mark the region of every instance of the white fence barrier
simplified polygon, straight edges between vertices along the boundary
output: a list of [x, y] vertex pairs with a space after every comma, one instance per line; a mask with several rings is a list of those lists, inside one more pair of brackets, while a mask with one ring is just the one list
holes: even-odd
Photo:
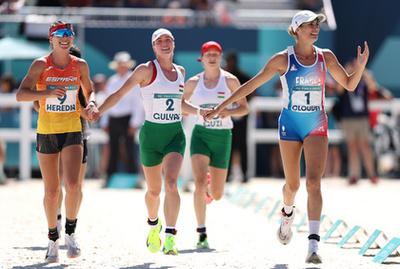
[[[19, 142], [20, 146], [19, 151], [19, 167], [20, 169], [19, 176], [22, 181], [31, 178], [31, 143], [35, 142], [36, 133], [36, 129], [31, 128], [32, 108], [32, 102], [17, 102], [15, 94], [0, 94], [0, 107], [16, 107], [20, 109], [20, 123], [19, 128], [0, 128], [0, 138], [6, 142]], [[255, 176], [256, 164], [256, 144], [273, 144], [278, 143], [278, 134], [276, 128], [264, 129], [257, 128], [256, 123], [257, 112], [280, 112], [282, 106], [282, 102], [280, 98], [270, 97], [253, 97], [249, 104], [250, 110], [248, 121], [248, 135], [247, 139], [248, 147], [248, 176]], [[384, 112], [389, 112], [393, 115], [397, 115], [400, 110], [400, 99], [395, 99], [391, 101], [374, 101], [370, 103], [370, 108], [374, 109], [378, 109]], [[108, 143], [108, 136], [100, 129], [92, 128], [89, 143], [91, 144]], [[330, 143], [337, 143], [341, 141], [342, 135], [340, 130], [329, 130]], [[333, 104], [332, 99], [327, 98], [326, 107], [329, 112]]]

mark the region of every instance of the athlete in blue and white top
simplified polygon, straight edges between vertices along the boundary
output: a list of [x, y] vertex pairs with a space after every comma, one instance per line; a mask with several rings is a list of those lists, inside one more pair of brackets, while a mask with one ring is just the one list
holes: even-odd
[[226, 100], [216, 107], [214, 111], [206, 112], [206, 119], [214, 117], [225, 107], [232, 102], [244, 97], [269, 80], [278, 72], [284, 88], [284, 105], [279, 122], [279, 142], [286, 182], [283, 188], [283, 203], [281, 224], [277, 232], [278, 240], [283, 244], [288, 244], [292, 237], [291, 225], [295, 214], [293, 207], [294, 199], [300, 185], [300, 160], [303, 149], [306, 167], [306, 182], [308, 195], [309, 241], [309, 248], [306, 263], [321, 263], [322, 259], [318, 253], [319, 230], [322, 207], [322, 198], [320, 184], [326, 165], [328, 146], [328, 138], [326, 134], [327, 123], [324, 108], [324, 93], [325, 69], [327, 69], [334, 79], [347, 90], [353, 91], [358, 84], [368, 61], [369, 53], [368, 44], [364, 43], [365, 48], [362, 54], [359, 45], [357, 56], [357, 68], [349, 75], [338, 61], [333, 52], [327, 49], [320, 49], [312, 45], [318, 40], [319, 28], [319, 23], [326, 19], [325, 15], [305, 10], [299, 12], [293, 17], [289, 32], [296, 40], [296, 44], [292, 47], [274, 55], [260, 72], [237, 90]]
[[[245, 116], [248, 112], [248, 106], [245, 96], [237, 101], [238, 105], [234, 108], [230, 104], [214, 118], [204, 121], [203, 114], [198, 114], [195, 119], [195, 126], [192, 133], [190, 146], [192, 167], [195, 185], [194, 198], [194, 206], [198, 225], [197, 230], [199, 234], [199, 239], [197, 245], [198, 248], [208, 248], [208, 242], [205, 223], [206, 217], [206, 202], [209, 203], [213, 200], [220, 200], [222, 197], [227, 176], [231, 150], [232, 134], [231, 130], [233, 126], [231, 116]], [[222, 50], [220, 45], [214, 41], [210, 41], [203, 44], [201, 51], [201, 58], [199, 61], [203, 62], [204, 71], [192, 77], [186, 82], [184, 96], [185, 100], [191, 100], [192, 104], [204, 108], [215, 107], [230, 96], [241, 85], [236, 76], [220, 68], [220, 64], [222, 60]], [[207, 187], [207, 174], [208, 168], [211, 179]]]
[[140, 85], [145, 112], [145, 122], [142, 127], [139, 136], [140, 155], [147, 186], [145, 200], [149, 216], [148, 220], [150, 231], [147, 240], [147, 247], [152, 252], [158, 252], [161, 246], [161, 241], [159, 237], [159, 232], [161, 228], [161, 222], [158, 217], [158, 212], [160, 204], [160, 197], [162, 186], [162, 175], [164, 176], [165, 188], [164, 213], [166, 223], [165, 238], [163, 252], [168, 255], [177, 255], [175, 244], [176, 224], [180, 206], [180, 198], [177, 187], [177, 182], [183, 160], [186, 140], [181, 121], [183, 112], [196, 114], [197, 108], [187, 102], [182, 98], [185, 72], [184, 68], [173, 63], [173, 54], [175, 46], [174, 37], [168, 29], [160, 28], [152, 34], [151, 44], [156, 56], [156, 60], [141, 64], [137, 66], [125, 83], [117, 90], [107, 97], [99, 108], [100, 113], [102, 114], [116, 104], [126, 94], [137, 85]]
[[324, 107], [325, 105], [325, 84], [326, 68], [323, 53], [320, 49], [314, 46], [316, 56], [314, 62], [309, 65], [304, 65], [300, 63], [296, 56], [294, 46], [287, 47], [287, 59], [288, 63], [286, 72], [280, 76], [283, 92], [283, 109], [279, 121], [279, 137], [281, 140], [294, 141], [303, 141], [306, 136], [315, 135], [327, 136], [327, 118]]

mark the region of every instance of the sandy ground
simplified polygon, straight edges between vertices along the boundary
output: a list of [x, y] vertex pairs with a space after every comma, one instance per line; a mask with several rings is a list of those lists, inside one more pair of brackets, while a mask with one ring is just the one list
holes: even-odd
[[[323, 265], [309, 265], [304, 262], [307, 251], [308, 225], [301, 226], [299, 231], [294, 233], [293, 241], [287, 246], [283, 246], [276, 240], [276, 231], [278, 227], [279, 213], [272, 210], [277, 201], [281, 198], [281, 190], [284, 180], [260, 178], [252, 179], [245, 185], [234, 183], [227, 185], [225, 198], [208, 206], [207, 228], [211, 250], [196, 250], [197, 235], [192, 192], [181, 192], [181, 208], [177, 226], [177, 244], [179, 251], [179, 256], [166, 256], [161, 252], [153, 254], [148, 251], [145, 245], [148, 229], [146, 221], [147, 215], [144, 200], [145, 190], [134, 189], [122, 190], [101, 188], [102, 182], [98, 180], [86, 180], [84, 187], [84, 199], [78, 219], [77, 235], [82, 249], [82, 257], [70, 260], [66, 256], [66, 246], [62, 245], [60, 251], [60, 264], [47, 264], [43, 262], [47, 244], [47, 227], [42, 203], [43, 195], [43, 186], [41, 180], [35, 179], [22, 182], [11, 181], [7, 184], [0, 186], [0, 268], [164, 268], [269, 268], [277, 269], [300, 268], [400, 268], [400, 257], [389, 257], [382, 265], [371, 261], [379, 249], [369, 249], [363, 257], [357, 253], [368, 238], [361, 231], [341, 248], [336, 245], [341, 239], [340, 235], [345, 233], [355, 225], [359, 225], [370, 235], [376, 229], [381, 229], [389, 239], [400, 236], [398, 207], [400, 203], [400, 180], [382, 180], [376, 187], [366, 180], [361, 181], [357, 186], [347, 186], [345, 179], [323, 179], [324, 207], [323, 214], [327, 215], [322, 224], [321, 236], [324, 236], [326, 232], [336, 220], [341, 219], [347, 224], [348, 228], [343, 225], [324, 243], [320, 243], [320, 253], [324, 261]], [[297, 215], [293, 229], [304, 216], [306, 207], [306, 193], [303, 181], [296, 199]], [[256, 213], [257, 207], [267, 195], [269, 199]], [[380, 240], [384, 246], [385, 241], [382, 234]], [[161, 206], [160, 218], [164, 220]], [[356, 242], [355, 237], [361, 242]]]

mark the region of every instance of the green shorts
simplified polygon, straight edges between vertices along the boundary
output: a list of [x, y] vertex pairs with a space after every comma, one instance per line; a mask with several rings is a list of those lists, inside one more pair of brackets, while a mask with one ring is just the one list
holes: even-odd
[[190, 150], [192, 155], [197, 154], [207, 155], [210, 159], [210, 166], [225, 169], [229, 168], [230, 156], [231, 152], [232, 136], [231, 129], [208, 129], [203, 126], [195, 125], [192, 133]]
[[139, 136], [139, 145], [141, 161], [144, 166], [150, 167], [155, 166], [161, 163], [163, 159], [167, 154], [171, 152], [175, 152], [180, 153], [183, 157], [185, 151], [186, 143], [186, 139], [181, 122], [177, 122], [168, 124], [161, 124], [145, 121], [140, 131]]

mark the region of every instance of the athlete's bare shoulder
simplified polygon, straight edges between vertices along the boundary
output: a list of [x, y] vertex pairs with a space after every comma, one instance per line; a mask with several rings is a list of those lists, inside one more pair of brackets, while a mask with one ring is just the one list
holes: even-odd
[[35, 59], [31, 65], [31, 67], [30, 69], [36, 72], [40, 72], [41, 73], [45, 70], [47, 62], [46, 57], [44, 56], [36, 59]]
[[184, 77], [185, 77], [185, 70], [183, 66], [177, 65], [176, 66], [180, 72], [181, 72]]

